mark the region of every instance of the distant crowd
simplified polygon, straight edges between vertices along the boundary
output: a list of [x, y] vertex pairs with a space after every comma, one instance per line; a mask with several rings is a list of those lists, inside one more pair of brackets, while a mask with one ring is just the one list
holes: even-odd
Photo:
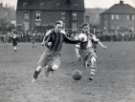
[[[115, 34], [117, 33], [96, 33], [96, 34], [101, 41], [135, 41], [135, 33], [133, 32], [124, 32], [122, 33], [118, 32], [120, 33]], [[32, 42], [34, 40], [36, 42], [41, 42], [46, 32], [42, 33], [44, 32], [19, 32], [15, 31], [14, 34], [15, 32], [18, 36], [18, 42]], [[11, 36], [13, 32], [9, 32], [5, 34], [0, 34], [0, 42], [4, 42], [2, 43], [6, 42], [10, 43], [12, 40], [11, 41]], [[73, 37], [78, 33], [74, 32], [72, 33], [68, 33], [68, 34], [67, 36], [71, 38], [75, 38]]]
[[122, 32], [124, 33], [121, 32], [117, 33], [105, 33], [96, 35], [98, 36], [98, 39], [99, 37], [101, 41], [135, 41], [135, 33], [133, 32]]
[[[14, 32], [17, 34], [18, 42], [29, 42], [33, 41], [33, 39], [37, 42], [41, 42], [44, 36], [44, 33], [39, 33], [39, 32], [35, 34], [33, 33], [28, 33], [18, 32]], [[0, 42], [6, 43], [5, 42], [11, 43], [10, 42], [13, 40], [11, 38], [12, 32], [8, 32], [7, 34], [1, 34], [0, 37]]]

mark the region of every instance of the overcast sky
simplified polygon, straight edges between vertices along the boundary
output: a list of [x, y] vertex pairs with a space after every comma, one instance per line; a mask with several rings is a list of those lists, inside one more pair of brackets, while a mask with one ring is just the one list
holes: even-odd
[[[88, 8], [108, 8], [114, 4], [119, 2], [121, 0], [85, 0], [85, 7]], [[8, 4], [8, 5], [16, 7], [17, 0], [0, 0], [1, 1]], [[128, 3], [135, 7], [135, 0], [124, 0], [125, 3]]]

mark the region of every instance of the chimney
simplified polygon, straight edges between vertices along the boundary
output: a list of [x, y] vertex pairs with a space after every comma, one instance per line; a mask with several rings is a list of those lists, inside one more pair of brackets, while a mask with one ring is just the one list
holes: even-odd
[[3, 8], [3, 3], [0, 3], [0, 8]]
[[71, 0], [66, 0], [66, 4], [71, 4]]
[[120, 0], [120, 4], [124, 4], [124, 1], [122, 0]]

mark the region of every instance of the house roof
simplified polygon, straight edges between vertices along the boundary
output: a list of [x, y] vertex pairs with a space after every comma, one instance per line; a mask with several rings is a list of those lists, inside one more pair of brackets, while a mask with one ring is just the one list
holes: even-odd
[[84, 0], [18, 0], [17, 5], [17, 10], [36, 10], [34, 9], [39, 10], [79, 10], [84, 11]]
[[120, 1], [120, 3], [114, 5], [110, 8], [101, 14], [135, 14], [135, 8], [131, 6], [128, 4], [126, 4], [122, 1]]

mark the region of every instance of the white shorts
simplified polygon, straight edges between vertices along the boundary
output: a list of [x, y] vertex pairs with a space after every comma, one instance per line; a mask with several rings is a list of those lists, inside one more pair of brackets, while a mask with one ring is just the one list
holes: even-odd
[[79, 52], [81, 56], [81, 60], [84, 65], [85, 63], [86, 62], [92, 58], [95, 58], [96, 60], [97, 56], [94, 50], [92, 49], [88, 49], [90, 48], [86, 49], [79, 49]]
[[48, 66], [52, 66], [52, 69], [56, 70], [57, 69], [60, 67], [61, 61], [61, 54], [59, 52], [51, 51], [47, 48], [45, 48], [45, 50], [41, 56], [38, 62], [38, 66], [44, 67], [48, 65]]

